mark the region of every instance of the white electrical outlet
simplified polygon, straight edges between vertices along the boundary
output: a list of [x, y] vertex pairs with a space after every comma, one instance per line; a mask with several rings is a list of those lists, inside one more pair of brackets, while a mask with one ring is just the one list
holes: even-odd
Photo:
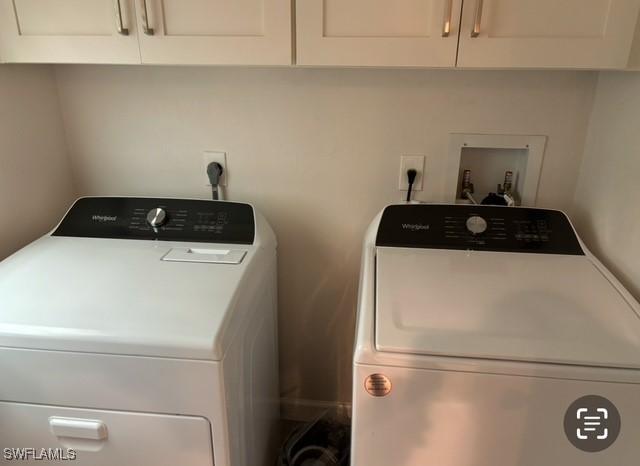
[[219, 186], [227, 186], [228, 172], [225, 152], [205, 151], [203, 154], [203, 181], [205, 182], [205, 186], [211, 186], [207, 173], [207, 168], [210, 163], [215, 162], [219, 163], [223, 168], [223, 172], [220, 178]]
[[413, 185], [413, 191], [423, 191], [423, 184], [425, 159], [425, 155], [404, 155], [406, 156], [401, 156], [398, 189], [402, 191], [408, 191], [408, 186], [407, 171], [414, 168], [417, 172], [416, 178]]

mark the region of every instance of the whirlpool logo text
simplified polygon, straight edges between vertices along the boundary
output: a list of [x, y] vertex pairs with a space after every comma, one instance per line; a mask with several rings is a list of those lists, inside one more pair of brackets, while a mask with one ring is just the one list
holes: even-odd
[[93, 221], [104, 222], [114, 222], [117, 220], [117, 216], [99, 215], [93, 215], [92, 218]]
[[428, 224], [402, 224], [402, 228], [405, 230], [418, 231], [425, 231], [430, 229], [430, 225]]

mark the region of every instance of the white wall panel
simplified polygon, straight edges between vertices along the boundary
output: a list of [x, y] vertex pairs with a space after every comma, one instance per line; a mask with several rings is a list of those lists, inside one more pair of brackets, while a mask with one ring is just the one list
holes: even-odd
[[74, 194], [69, 163], [67, 157], [62, 123], [53, 73], [50, 67], [2, 65], [0, 69], [0, 260], [20, 247], [24, 246], [54, 226], [71, 202]]
[[635, 73], [605, 73], [600, 76], [586, 143], [584, 156], [575, 198], [578, 225], [585, 236], [589, 247], [604, 261], [636, 297], [640, 300], [640, 135], [638, 123], [640, 119], [640, 76]]

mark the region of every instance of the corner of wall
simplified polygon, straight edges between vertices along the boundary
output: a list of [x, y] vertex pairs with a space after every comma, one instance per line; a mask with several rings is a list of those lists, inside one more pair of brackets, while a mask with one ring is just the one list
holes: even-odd
[[75, 195], [65, 139], [63, 135], [61, 116], [58, 98], [51, 68], [46, 65], [0, 65], [0, 161], [3, 168], [0, 172], [0, 217], [13, 218], [19, 213], [21, 221], [3, 225], [3, 234], [0, 243], [0, 259], [20, 248], [52, 228], [64, 212]]

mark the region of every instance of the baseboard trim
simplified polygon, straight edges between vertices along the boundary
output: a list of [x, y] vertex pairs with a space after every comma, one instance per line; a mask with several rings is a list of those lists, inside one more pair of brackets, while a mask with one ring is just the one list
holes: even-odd
[[285, 397], [281, 399], [281, 417], [285, 420], [303, 422], [308, 422], [316, 419], [319, 415], [328, 410], [333, 410], [337, 418], [347, 421], [351, 419], [351, 402], [339, 402], [321, 401]]

